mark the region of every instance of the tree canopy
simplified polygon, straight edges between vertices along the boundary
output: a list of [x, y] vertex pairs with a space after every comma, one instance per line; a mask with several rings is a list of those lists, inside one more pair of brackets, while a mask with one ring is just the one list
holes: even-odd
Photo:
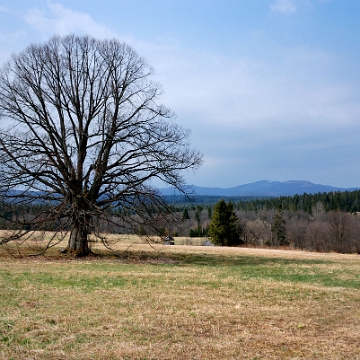
[[284, 218], [284, 214], [282, 206], [280, 204], [276, 213], [274, 219], [271, 230], [272, 232], [272, 243], [278, 246], [285, 246], [289, 245], [289, 242], [287, 238], [286, 229], [286, 222]]
[[233, 246], [239, 244], [239, 233], [237, 227], [237, 219], [232, 202], [227, 203], [223, 200], [220, 200], [215, 206], [213, 210], [212, 215], [209, 231], [209, 235], [210, 235], [214, 244], [224, 246]]
[[[151, 180], [156, 178], [181, 190], [183, 185], [182, 170], [199, 168], [202, 161], [202, 155], [188, 147], [189, 132], [173, 121], [173, 111], [158, 103], [161, 87], [150, 79], [153, 70], [130, 46], [116, 40], [99, 40], [86, 36], [69, 35], [65, 37], [53, 37], [48, 43], [31, 45], [18, 55], [14, 55], [0, 70], [0, 152], [1, 168], [0, 174], [1, 200], [4, 206], [21, 203], [46, 204], [46, 210], [39, 214], [13, 219], [15, 229], [41, 230], [49, 222], [53, 223], [56, 231], [70, 231], [70, 236], [67, 251], [82, 256], [89, 252], [88, 242], [90, 233], [97, 234], [98, 221], [113, 221], [114, 208], [119, 218], [116, 223], [125, 225], [136, 221], [140, 224], [155, 225], [151, 215], [166, 210], [166, 205], [156, 190], [151, 187]], [[1, 243], [24, 237], [24, 231], [19, 231], [11, 236], [1, 239]]]

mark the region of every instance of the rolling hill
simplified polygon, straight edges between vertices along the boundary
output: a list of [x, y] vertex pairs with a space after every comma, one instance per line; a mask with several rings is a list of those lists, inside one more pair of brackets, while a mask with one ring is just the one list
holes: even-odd
[[[194, 195], [205, 196], [222, 196], [226, 197], [246, 196], [276, 197], [281, 196], [288, 196], [301, 195], [305, 193], [310, 194], [339, 191], [350, 191], [358, 189], [356, 188], [347, 189], [345, 188], [340, 188], [327, 185], [315, 184], [305, 180], [292, 180], [283, 182], [277, 181], [262, 180], [255, 182], [228, 188], [199, 187], [194, 185], [189, 185], [186, 190]], [[160, 191], [162, 195], [176, 195], [180, 194], [179, 192], [174, 190], [174, 188], [162, 188]]]

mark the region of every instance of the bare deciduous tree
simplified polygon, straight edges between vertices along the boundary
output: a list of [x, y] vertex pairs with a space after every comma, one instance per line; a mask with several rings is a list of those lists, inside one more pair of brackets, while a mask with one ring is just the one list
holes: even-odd
[[247, 243], [256, 246], [262, 246], [269, 241], [269, 235], [271, 227], [271, 224], [259, 218], [258, 218], [253, 221], [247, 221], [245, 226], [246, 230]]
[[346, 253], [351, 252], [352, 248], [352, 244], [353, 232], [355, 227], [354, 225], [355, 219], [351, 214], [337, 211], [338, 212], [332, 212], [329, 214], [328, 227], [329, 233], [329, 237], [328, 241], [331, 246], [333, 251]]
[[18, 218], [17, 228], [22, 230], [3, 240], [2, 243], [25, 236], [24, 229], [32, 230], [41, 229], [51, 221], [54, 230], [68, 230], [70, 234], [67, 252], [85, 256], [89, 251], [89, 234], [95, 232], [99, 221], [106, 221], [113, 217], [114, 211], [122, 218], [123, 223], [138, 219], [151, 226], [151, 215], [163, 209], [165, 205], [160, 196], [149, 185], [150, 179], [159, 179], [166, 183], [181, 189], [183, 185], [182, 170], [197, 168], [203, 159], [198, 152], [190, 149], [187, 141], [189, 132], [172, 122], [173, 112], [157, 102], [161, 91], [160, 86], [149, 79], [153, 69], [127, 45], [116, 40], [99, 41], [90, 37], [71, 36], [55, 37], [45, 44], [30, 46], [18, 55], [14, 55], [2, 69], [0, 75], [0, 115], [1, 197], [5, 205], [27, 203], [46, 205], [43, 212], [31, 217]]

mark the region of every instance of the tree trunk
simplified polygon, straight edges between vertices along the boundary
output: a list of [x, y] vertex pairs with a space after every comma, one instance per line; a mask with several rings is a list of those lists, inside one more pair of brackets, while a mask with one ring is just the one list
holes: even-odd
[[68, 245], [66, 252], [75, 256], [79, 257], [89, 255], [90, 251], [88, 240], [88, 228], [86, 222], [82, 222], [75, 219], [73, 228], [71, 231], [70, 237]]

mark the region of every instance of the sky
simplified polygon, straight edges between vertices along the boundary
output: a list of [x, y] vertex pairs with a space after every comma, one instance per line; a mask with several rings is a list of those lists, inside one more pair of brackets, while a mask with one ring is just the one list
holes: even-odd
[[360, 0], [100, 0], [0, 0], [0, 67], [8, 60], [12, 53], [18, 53], [32, 43], [45, 43], [51, 36], [69, 34], [90, 35], [99, 39], [116, 38], [127, 43], [155, 69], [153, 80], [160, 83], [163, 89], [161, 102], [177, 114], [176, 122], [191, 131], [190, 145], [204, 155], [204, 164], [195, 172], [190, 171], [183, 174], [187, 183], [199, 186], [226, 188], [266, 179], [275, 181], [302, 180], [345, 188], [360, 186]]

